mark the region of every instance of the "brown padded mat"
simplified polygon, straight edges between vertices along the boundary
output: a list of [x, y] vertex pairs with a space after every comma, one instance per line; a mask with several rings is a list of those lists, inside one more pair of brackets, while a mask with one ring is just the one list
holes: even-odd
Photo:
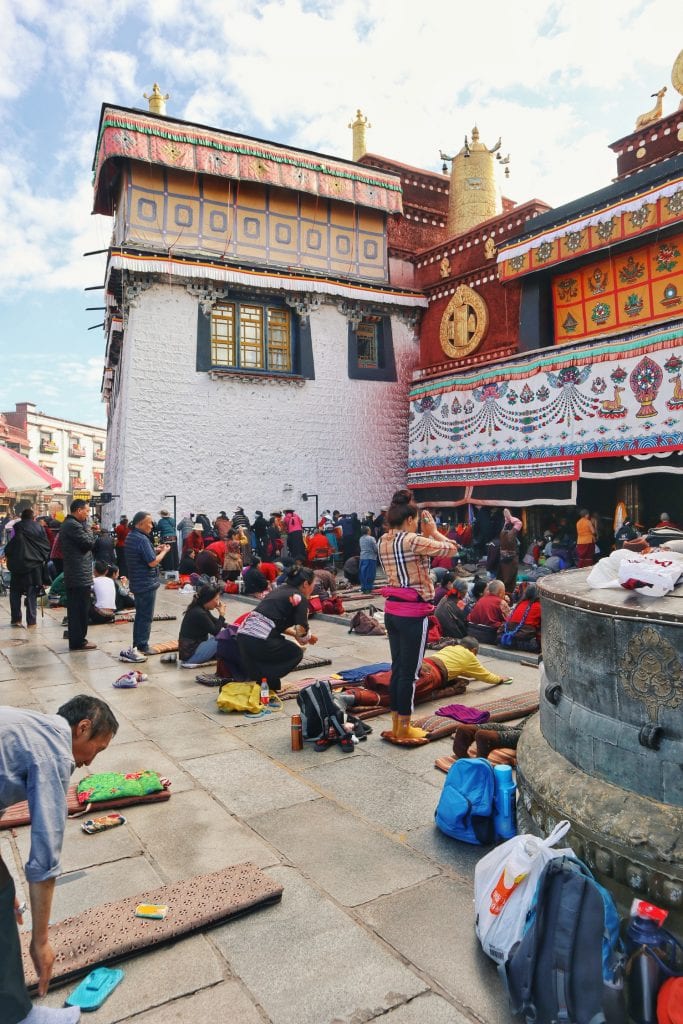
[[[122, 900], [92, 908], [49, 927], [49, 940], [55, 953], [52, 988], [87, 974], [95, 967], [109, 964], [243, 914], [281, 899], [283, 888], [253, 863], [243, 862], [220, 870], [139, 893]], [[37, 987], [37, 976], [29, 952], [30, 932], [21, 934], [23, 964], [27, 986], [31, 991]], [[136, 906], [142, 903], [160, 904], [169, 907], [165, 920], [142, 919], [135, 916]]]
[[[97, 812], [101, 809], [121, 808], [143, 803], [163, 802], [169, 799], [171, 795], [170, 789], [142, 796], [123, 798], [107, 801], [102, 801], [89, 805], [88, 813]], [[0, 816], [0, 830], [18, 827], [30, 824], [30, 816], [28, 802], [24, 801], [10, 806], [4, 810]], [[76, 785], [71, 785], [68, 790], [67, 797], [68, 816], [75, 816], [83, 813], [87, 805], [81, 805], [78, 801], [76, 794]]]
[[[488, 711], [490, 716], [487, 722], [480, 723], [480, 728], [485, 729], [488, 722], [504, 722], [524, 717], [538, 709], [539, 699], [537, 691], [526, 691], [520, 694], [503, 697], [489, 701], [479, 702], [475, 705], [479, 710]], [[423, 717], [415, 717], [411, 719], [414, 724], [426, 731], [428, 740], [433, 741], [453, 734], [461, 723], [456, 720], [434, 714]]]

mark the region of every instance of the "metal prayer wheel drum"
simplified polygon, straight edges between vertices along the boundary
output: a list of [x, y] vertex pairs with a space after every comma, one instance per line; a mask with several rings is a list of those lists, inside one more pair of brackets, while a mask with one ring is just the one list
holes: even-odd
[[524, 728], [518, 749], [518, 781], [524, 809], [538, 828], [548, 832], [562, 817], [571, 820], [570, 845], [613, 893], [624, 911], [636, 895], [668, 909], [670, 927], [683, 936], [683, 592], [652, 600], [627, 590], [590, 590], [585, 583], [589, 570], [581, 569], [546, 578], [541, 584], [543, 656], [539, 715]]

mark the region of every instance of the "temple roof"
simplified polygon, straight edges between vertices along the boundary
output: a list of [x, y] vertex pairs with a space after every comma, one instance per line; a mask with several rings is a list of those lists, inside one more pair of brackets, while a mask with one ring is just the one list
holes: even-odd
[[140, 110], [103, 104], [93, 165], [94, 212], [111, 215], [113, 211], [113, 184], [117, 176], [118, 159], [128, 159], [189, 172], [276, 186], [393, 213], [402, 213], [401, 182], [394, 174], [365, 168], [354, 162], [267, 141]]

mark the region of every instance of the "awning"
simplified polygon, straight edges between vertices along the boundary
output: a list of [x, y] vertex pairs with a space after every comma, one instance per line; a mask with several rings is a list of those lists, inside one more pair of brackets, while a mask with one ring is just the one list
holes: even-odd
[[61, 482], [44, 469], [17, 452], [4, 446], [0, 446], [0, 493], [34, 491], [59, 488], [62, 486]]

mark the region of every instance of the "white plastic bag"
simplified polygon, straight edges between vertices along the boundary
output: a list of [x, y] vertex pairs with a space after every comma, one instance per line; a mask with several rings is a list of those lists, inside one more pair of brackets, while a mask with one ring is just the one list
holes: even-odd
[[570, 848], [553, 848], [569, 831], [570, 823], [563, 819], [545, 840], [526, 834], [516, 836], [496, 848], [479, 860], [476, 866], [474, 883], [475, 925], [477, 935], [486, 954], [499, 964], [506, 960], [514, 944], [521, 939], [527, 914], [532, 901], [541, 872], [549, 860], [562, 855], [574, 855]]
[[677, 553], [653, 551], [643, 556], [633, 556], [623, 559], [619, 565], [618, 577], [621, 585], [634, 590], [640, 595], [651, 597], [662, 597], [674, 589], [683, 571], [683, 562]]

